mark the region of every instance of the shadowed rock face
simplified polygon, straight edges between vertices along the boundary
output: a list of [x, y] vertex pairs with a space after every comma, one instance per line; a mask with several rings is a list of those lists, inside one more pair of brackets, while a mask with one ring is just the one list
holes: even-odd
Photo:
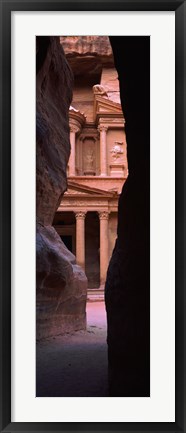
[[82, 269], [76, 265], [74, 256], [69, 252], [52, 226], [53, 218], [67, 186], [66, 169], [70, 152], [68, 112], [72, 97], [73, 78], [58, 37], [37, 37], [37, 52], [36, 67], [37, 71], [36, 84], [36, 215], [37, 219], [36, 234], [36, 276], [37, 298], [37, 339], [73, 330], [84, 329], [86, 324], [85, 306], [86, 302], [87, 279]]
[[36, 137], [37, 141], [36, 152], [36, 171], [37, 175], [36, 182], [36, 188], [37, 192], [36, 199], [36, 207], [37, 221], [45, 225], [52, 224], [54, 214], [57, 208], [62, 196], [65, 191], [67, 186], [66, 175], [66, 168], [70, 152], [68, 111], [72, 96], [73, 77], [58, 39], [53, 37], [39, 37], [37, 40], [37, 68], [36, 91], [37, 104], [36, 111]]
[[110, 37], [117, 71], [119, 76], [121, 101], [126, 122], [127, 153], [128, 157], [129, 175], [125, 183], [119, 200], [118, 217], [118, 236], [108, 270], [105, 288], [105, 296], [107, 313], [108, 331], [109, 386], [111, 396], [150, 396], [150, 390], [150, 248], [150, 41], [148, 37]]
[[90, 75], [99, 75], [101, 72], [103, 67], [113, 67], [114, 65], [113, 55], [108, 36], [80, 36], [68, 37], [61, 36], [60, 41], [62, 44], [69, 63], [73, 71], [75, 76], [81, 76], [86, 74], [86, 77]]

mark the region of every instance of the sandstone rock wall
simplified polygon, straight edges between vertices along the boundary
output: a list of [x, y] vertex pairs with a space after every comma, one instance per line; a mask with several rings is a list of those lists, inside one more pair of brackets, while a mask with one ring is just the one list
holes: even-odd
[[105, 292], [108, 328], [109, 387], [111, 396], [150, 396], [150, 390], [150, 41], [148, 37], [110, 37], [114, 54], [115, 64], [119, 75], [121, 99], [126, 125], [127, 153], [128, 159], [129, 175], [122, 190], [119, 201], [117, 239], [108, 270]]
[[63, 46], [66, 55], [69, 63], [71, 67], [74, 72], [75, 76], [86, 74], [96, 75], [100, 73], [103, 67], [113, 67], [114, 63], [112, 49], [110, 44], [109, 37], [105, 36], [79, 36], [69, 37], [61, 36], [60, 41]]
[[52, 226], [52, 220], [67, 186], [66, 169], [70, 152], [68, 111], [72, 98], [73, 77], [58, 37], [37, 37], [37, 51], [36, 66], [37, 70], [36, 85], [36, 222], [36, 283], [37, 315], [37, 338], [45, 337], [76, 329], [84, 329], [86, 325], [86, 315], [85, 311], [87, 282], [86, 276], [80, 267], [76, 265], [74, 256], [69, 252]]

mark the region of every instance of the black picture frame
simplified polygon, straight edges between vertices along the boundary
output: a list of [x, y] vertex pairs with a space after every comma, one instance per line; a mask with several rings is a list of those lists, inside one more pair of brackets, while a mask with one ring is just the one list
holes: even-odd
[[[1, 87], [0, 96], [1, 117], [0, 130], [1, 134], [0, 157], [0, 171], [1, 175], [0, 190], [0, 224], [1, 248], [0, 273], [1, 277], [0, 298], [1, 317], [0, 328], [0, 370], [1, 374], [0, 407], [0, 432], [26, 432], [89, 431], [108, 431], [141, 432], [145, 431], [162, 432], [186, 432], [186, 360], [185, 356], [186, 344], [184, 337], [185, 333], [185, 316], [186, 310], [184, 302], [186, 275], [186, 269], [184, 261], [184, 257], [186, 242], [186, 224], [185, 211], [186, 201], [184, 195], [186, 160], [186, 153], [184, 149], [185, 128], [184, 121], [186, 67], [185, 69], [186, 55], [184, 51], [186, 40], [186, 1], [174, 0], [132, 0], [80, 1], [45, 0], [19, 1], [0, 0], [0, 19], [1, 43], [0, 50], [1, 56], [0, 81]], [[140, 423], [100, 423], [96, 422], [84, 423], [28, 423], [11, 423], [11, 416], [11, 229], [11, 106], [11, 11], [54, 11], [56, 10], [63, 11], [67, 10], [110, 11], [122, 10], [139, 11], [175, 11], [176, 27], [176, 156], [175, 164], [176, 176], [176, 315], [176, 389], [175, 394], [176, 408], [176, 421], [172, 423]]]

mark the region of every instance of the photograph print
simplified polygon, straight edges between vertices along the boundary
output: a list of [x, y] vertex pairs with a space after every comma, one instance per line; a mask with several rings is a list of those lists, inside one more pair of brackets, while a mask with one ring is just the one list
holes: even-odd
[[36, 397], [150, 397], [150, 98], [150, 36], [36, 36], [36, 43]]

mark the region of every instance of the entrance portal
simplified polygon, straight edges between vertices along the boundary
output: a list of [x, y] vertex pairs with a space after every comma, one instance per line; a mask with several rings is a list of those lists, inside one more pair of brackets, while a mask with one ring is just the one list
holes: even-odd
[[92, 289], [100, 287], [100, 260], [99, 256], [100, 238], [100, 229], [99, 218], [97, 212], [88, 212], [86, 216], [85, 223], [85, 272], [88, 279], [88, 288]]
[[75, 244], [76, 246], [76, 231], [75, 226], [76, 228], [76, 223], [75, 216], [73, 212], [56, 212], [53, 223], [54, 226], [61, 239], [65, 245], [68, 249], [70, 251], [75, 255], [76, 251]]

